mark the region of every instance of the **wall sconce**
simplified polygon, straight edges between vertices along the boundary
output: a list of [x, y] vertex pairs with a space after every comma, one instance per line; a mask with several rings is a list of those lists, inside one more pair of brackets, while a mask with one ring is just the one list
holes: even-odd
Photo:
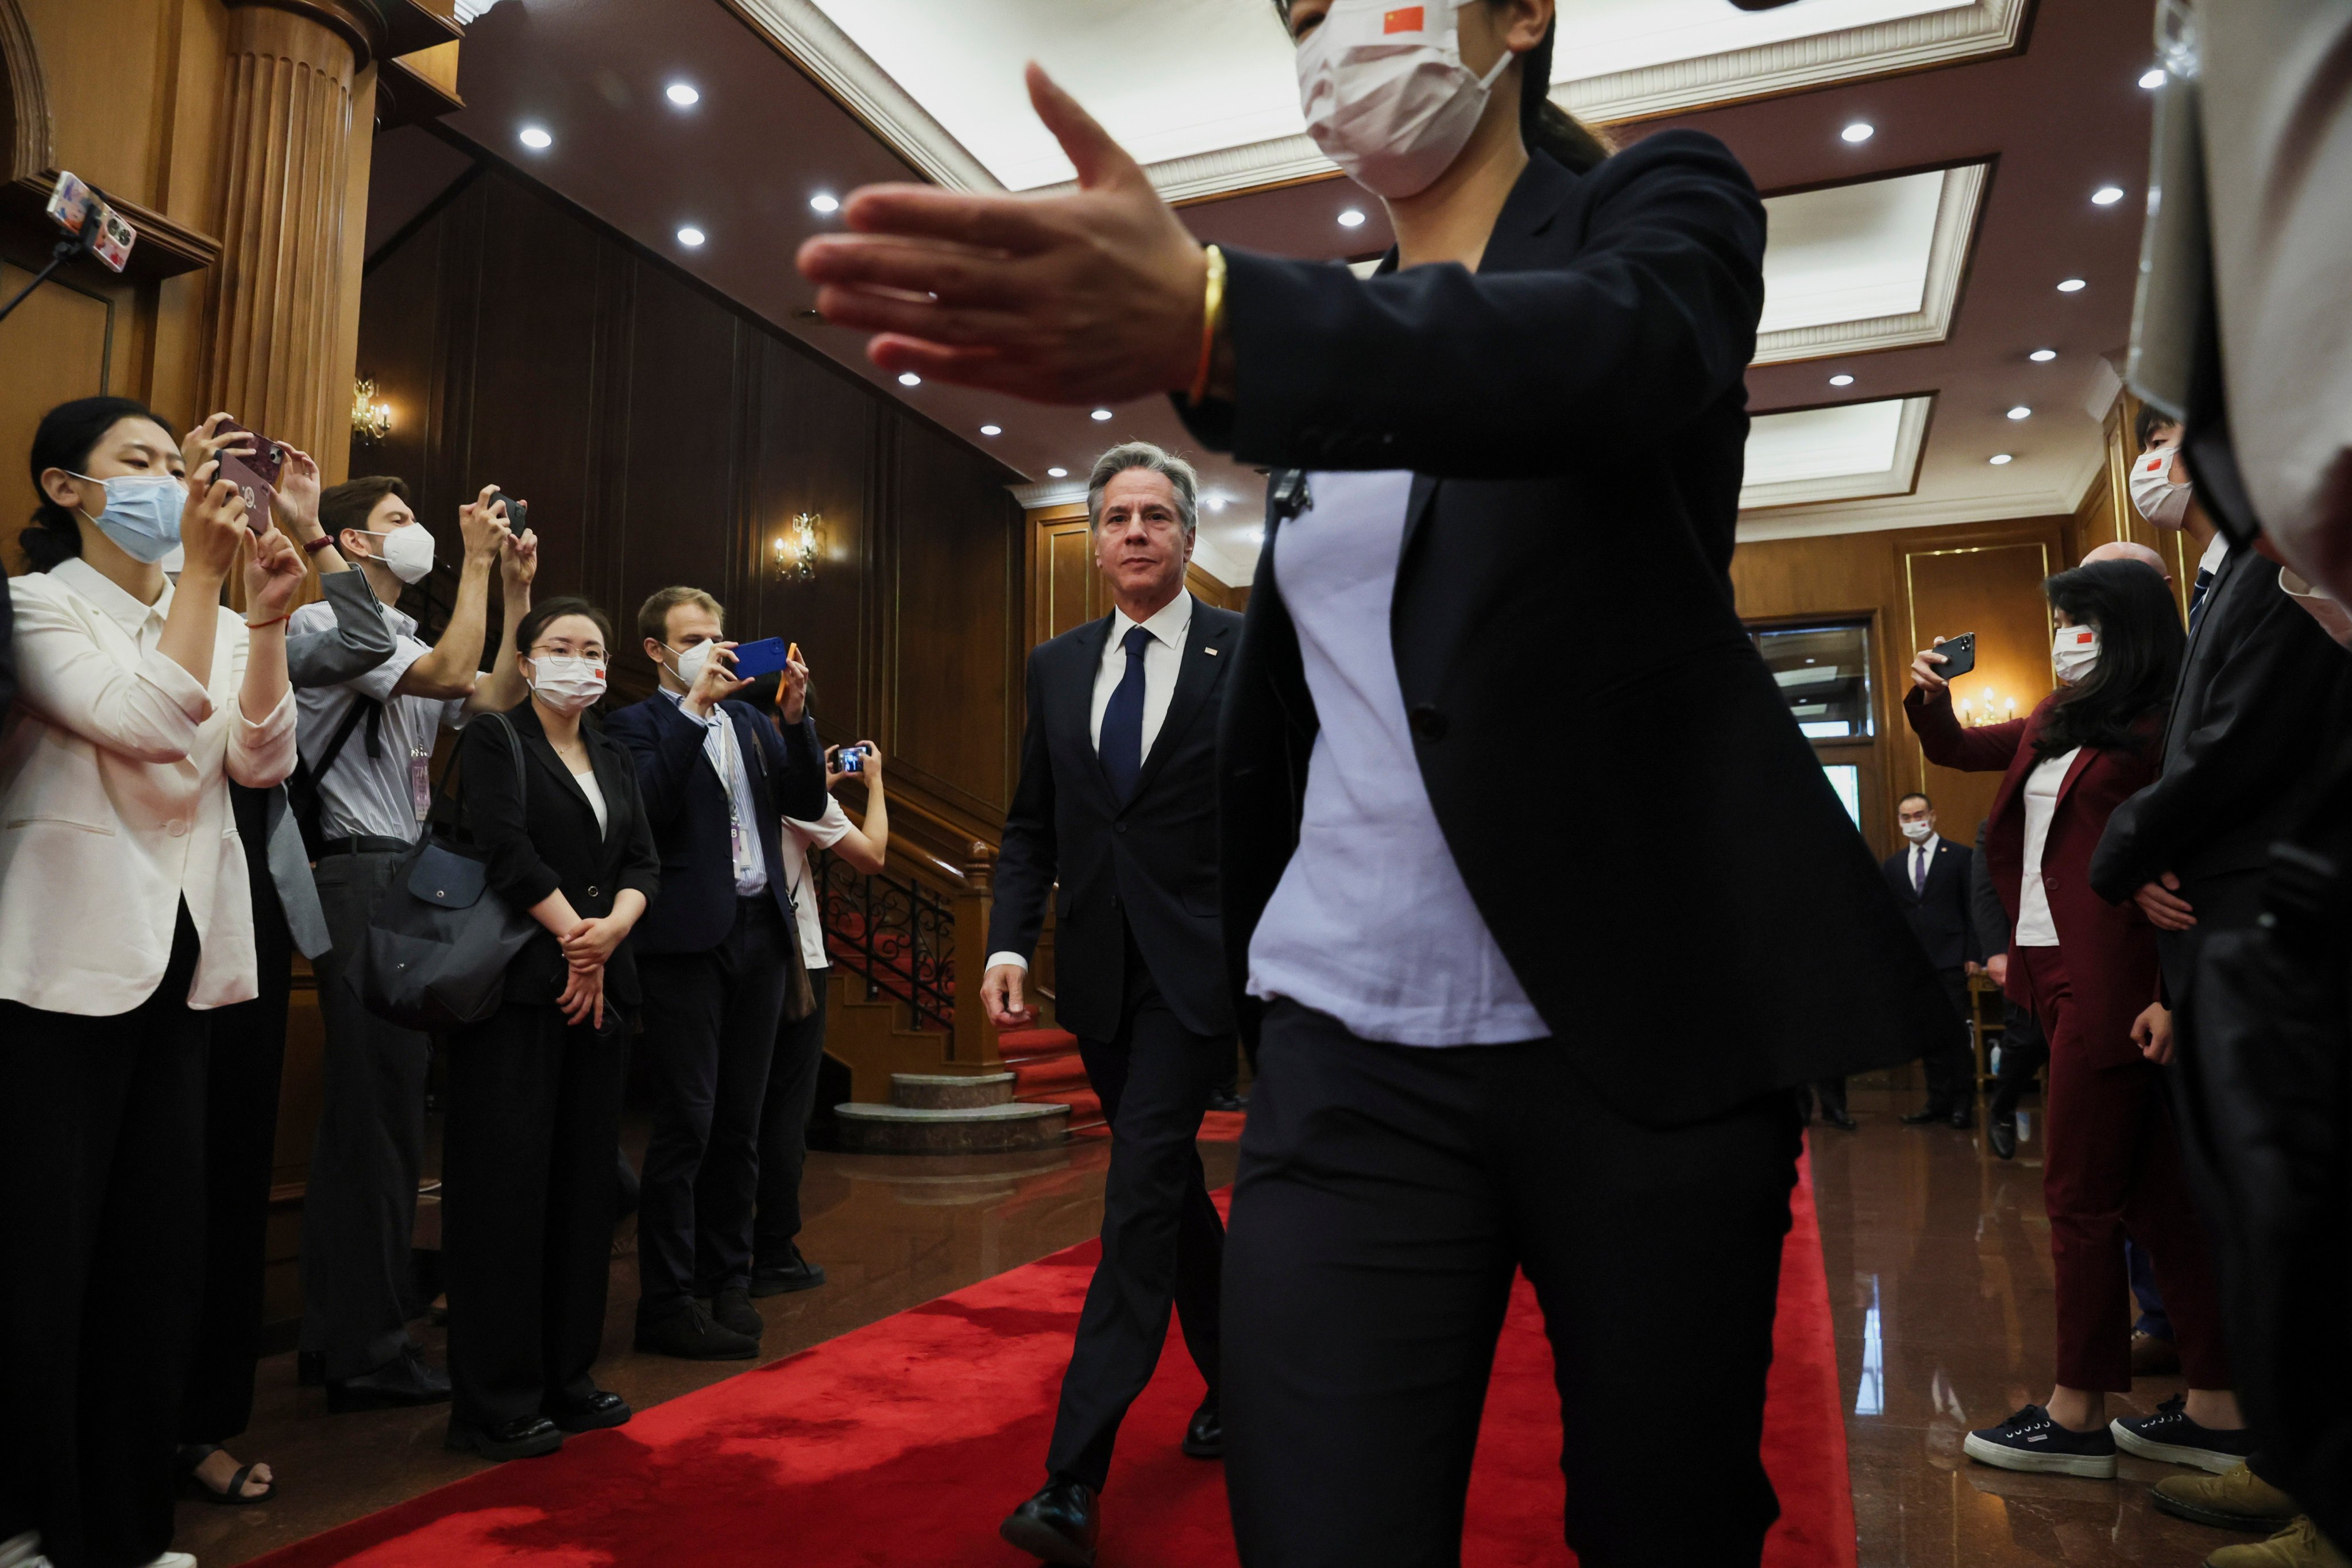
[[820, 512], [803, 512], [793, 516], [782, 532], [772, 541], [772, 552], [777, 578], [783, 581], [809, 581], [815, 576], [823, 520]]
[[387, 437], [393, 427], [393, 411], [389, 403], [377, 401], [375, 386], [372, 380], [362, 379], [355, 382], [352, 422], [354, 438], [364, 444], [371, 444]]

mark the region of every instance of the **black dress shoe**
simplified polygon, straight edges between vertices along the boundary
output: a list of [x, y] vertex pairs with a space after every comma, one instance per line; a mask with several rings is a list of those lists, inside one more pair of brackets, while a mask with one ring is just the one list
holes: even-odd
[[631, 1419], [634, 1411], [619, 1394], [600, 1389], [580, 1404], [550, 1408], [544, 1414], [562, 1432], [576, 1434], [624, 1425]]
[[1988, 1121], [1988, 1141], [1996, 1155], [2004, 1161], [2014, 1159], [2017, 1146], [2017, 1131], [2013, 1119], [1993, 1118]]
[[1899, 1120], [1904, 1126], [1924, 1126], [1943, 1122], [1948, 1120], [1954, 1113], [1948, 1106], [1938, 1107], [1931, 1105], [1917, 1111], [1902, 1115]]
[[651, 1321], [640, 1317], [634, 1335], [635, 1350], [690, 1360], [754, 1359], [759, 1354], [759, 1340], [719, 1324], [698, 1301], [689, 1301], [680, 1308]]
[[452, 1417], [445, 1439], [445, 1447], [453, 1451], [469, 1451], [498, 1462], [552, 1454], [563, 1446], [563, 1432], [544, 1415], [530, 1415], [481, 1427]]
[[1212, 1094], [1208, 1101], [1208, 1109], [1220, 1111], [1235, 1112], [1245, 1110], [1248, 1102], [1246, 1097], [1220, 1090]]
[[1224, 1451], [1224, 1441], [1219, 1401], [1213, 1393], [1202, 1402], [1192, 1417], [1181, 1445], [1181, 1451], [1188, 1456], [1202, 1458], [1221, 1458]]
[[1067, 1568], [1093, 1568], [1099, 1532], [1099, 1519], [1095, 1492], [1079, 1481], [1057, 1478], [1014, 1510], [999, 1528], [1003, 1540], [1044, 1562]]
[[756, 1268], [749, 1292], [751, 1297], [760, 1298], [823, 1287], [826, 1279], [824, 1268], [807, 1262], [795, 1244], [790, 1249], [790, 1258], [783, 1263]]
[[764, 1331], [764, 1321], [757, 1309], [753, 1307], [747, 1289], [738, 1287], [720, 1291], [709, 1304], [710, 1316], [720, 1326], [758, 1342]]
[[1968, 1105], [1962, 1105], [1950, 1111], [1949, 1125], [1956, 1130], [1968, 1131], [1975, 1127], [1975, 1117], [1973, 1108]]
[[452, 1394], [448, 1374], [425, 1363], [419, 1350], [411, 1344], [395, 1359], [371, 1372], [351, 1379], [326, 1383], [330, 1412], [341, 1413], [384, 1407], [422, 1406], [448, 1401]]

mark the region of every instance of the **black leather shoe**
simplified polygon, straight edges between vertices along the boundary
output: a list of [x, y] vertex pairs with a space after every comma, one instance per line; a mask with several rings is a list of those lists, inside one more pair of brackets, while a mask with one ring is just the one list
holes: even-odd
[[819, 1288], [826, 1282], [825, 1269], [806, 1261], [795, 1244], [791, 1247], [789, 1260], [780, 1264], [755, 1268], [749, 1294], [755, 1299]]
[[1219, 1111], [1234, 1112], [1245, 1110], [1248, 1102], [1246, 1097], [1221, 1090], [1212, 1094], [1208, 1101], [1208, 1109]]
[[1949, 1107], [1939, 1107], [1931, 1105], [1917, 1111], [1902, 1115], [1899, 1120], [1904, 1126], [1924, 1126], [1943, 1122], [1948, 1120], [1954, 1113]]
[[1956, 1130], [1966, 1131], [1972, 1130], [1975, 1125], [1975, 1117], [1972, 1106], [1963, 1105], [1954, 1109], [1950, 1113], [1949, 1125]]
[[1192, 1417], [1181, 1445], [1181, 1451], [1188, 1456], [1200, 1458], [1221, 1458], [1224, 1451], [1224, 1440], [1219, 1400], [1213, 1394], [1202, 1402]]
[[497, 1462], [553, 1454], [563, 1445], [563, 1433], [544, 1415], [530, 1415], [486, 1426], [478, 1426], [452, 1418], [445, 1438], [445, 1447], [454, 1451], [469, 1451]]
[[759, 1354], [759, 1340], [719, 1324], [698, 1301], [689, 1301], [683, 1307], [651, 1321], [639, 1318], [634, 1342], [637, 1351], [691, 1360], [753, 1359]]
[[580, 1404], [548, 1409], [544, 1414], [561, 1431], [575, 1434], [623, 1425], [632, 1419], [633, 1410], [619, 1394], [600, 1389]]
[[1000, 1526], [1000, 1533], [1006, 1542], [1045, 1562], [1068, 1568], [1094, 1568], [1100, 1524], [1095, 1492], [1079, 1481], [1057, 1478], [1014, 1510]]
[[2004, 1161], [2014, 1159], [2017, 1146], [2017, 1132], [2014, 1120], [2006, 1118], [1989, 1119], [1987, 1128], [1990, 1145], [1997, 1156]]
[[452, 1394], [448, 1374], [425, 1363], [419, 1350], [412, 1344], [390, 1363], [355, 1378], [326, 1384], [329, 1411], [341, 1413], [384, 1407], [422, 1406], [448, 1401]]
[[764, 1322], [760, 1313], [751, 1304], [748, 1290], [741, 1288], [731, 1288], [719, 1293], [709, 1305], [710, 1317], [720, 1326], [758, 1342], [764, 1331]]

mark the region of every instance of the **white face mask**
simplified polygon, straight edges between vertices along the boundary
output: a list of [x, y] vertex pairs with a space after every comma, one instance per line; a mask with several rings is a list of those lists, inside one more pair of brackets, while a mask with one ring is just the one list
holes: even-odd
[[2182, 529], [2193, 489], [2189, 483], [2176, 483], [2168, 477], [2179, 454], [2176, 448], [2165, 447], [2147, 453], [2135, 462], [2127, 483], [2136, 510], [2155, 526], [2170, 530]]
[[1924, 844], [1933, 834], [1932, 825], [1925, 820], [1902, 822], [1898, 824], [1903, 836], [1914, 844]]
[[707, 641], [691, 646], [682, 651], [662, 645], [675, 655], [674, 673], [690, 691], [709, 661], [716, 644]]
[[412, 523], [389, 531], [356, 531], [381, 541], [377, 555], [402, 583], [415, 584], [431, 573], [435, 559], [434, 536], [421, 524]]
[[599, 700], [607, 689], [604, 661], [573, 656], [550, 655], [533, 658], [530, 682], [533, 692], [551, 708], [561, 713], [579, 713]]
[[2056, 677], [2062, 683], [2077, 684], [2095, 668], [2099, 655], [2099, 637], [2095, 626], [2070, 626], [2058, 629], [2053, 638], [2053, 663]]
[[1482, 113], [1492, 85], [1515, 57], [1506, 50], [1482, 79], [1461, 62], [1455, 13], [1474, 0], [1429, 0], [1400, 5], [1399, 0], [1335, 0], [1319, 26], [1297, 47], [1296, 62], [1307, 132], [1320, 150], [1357, 183], [1382, 197], [1413, 196], [1435, 182], [1466, 144]]

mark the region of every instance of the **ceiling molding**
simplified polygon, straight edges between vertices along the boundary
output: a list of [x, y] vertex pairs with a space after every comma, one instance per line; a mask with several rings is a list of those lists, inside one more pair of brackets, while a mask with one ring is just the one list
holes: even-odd
[[810, 0], [724, 0], [731, 7], [901, 157], [931, 180], [951, 190], [995, 192], [1004, 188], [983, 165]]
[[[1744, 519], [1753, 512], [1834, 502], [1907, 495], [1916, 490], [1926, 437], [1937, 397], [1930, 393], [1903, 397], [1892, 461], [1886, 468], [1865, 473], [1830, 476], [1748, 486], [1740, 491], [1740, 515]], [[1806, 410], [1781, 410], [1783, 414]]]
[[1785, 509], [1755, 515], [1742, 513], [1735, 532], [1738, 543], [2002, 521], [2021, 517], [2052, 516], [2072, 513], [2074, 500], [2053, 489], [2036, 489], [1995, 495], [1961, 498], [1905, 497], [1815, 507]]
[[1031, 510], [1050, 507], [1084, 502], [1087, 498], [1087, 483], [1085, 479], [1071, 478], [1007, 487], [1009, 492], [1024, 510]]
[[1759, 334], [1753, 363], [1770, 364], [1937, 343], [1949, 337], [1992, 166], [1988, 161], [1947, 168], [1938, 201], [1921, 309], [1907, 314], [1811, 325]]
[[1968, 6], [1555, 85], [1551, 98], [1580, 119], [1607, 123], [1643, 120], [2011, 53], [2019, 47], [2032, 0], [1978, 0]]

